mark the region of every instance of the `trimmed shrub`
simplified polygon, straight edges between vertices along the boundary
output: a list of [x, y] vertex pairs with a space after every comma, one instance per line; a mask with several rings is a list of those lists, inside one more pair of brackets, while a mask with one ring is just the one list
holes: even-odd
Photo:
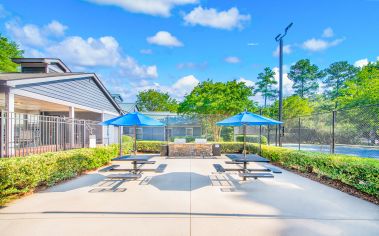
[[[243, 149], [243, 142], [214, 142], [221, 145], [221, 152], [224, 153], [242, 153]], [[247, 153], [257, 153], [258, 151], [258, 146], [251, 143], [246, 143], [246, 149]]]
[[161, 147], [163, 145], [167, 143], [163, 141], [137, 141], [137, 148], [138, 152], [155, 153], [160, 153]]
[[29, 192], [40, 186], [51, 186], [60, 181], [68, 179], [79, 175], [85, 171], [95, 169], [105, 165], [110, 162], [110, 160], [116, 156], [118, 150], [117, 145], [113, 145], [106, 147], [100, 147], [92, 149], [80, 149], [35, 155], [24, 157], [4, 158], [0, 159], [0, 205], [3, 205], [7, 202], [21, 195]]
[[262, 156], [267, 158], [274, 162], [286, 167], [295, 169], [302, 172], [311, 172], [321, 176], [325, 176], [334, 180], [338, 180], [359, 190], [379, 198], [379, 161], [374, 159], [354, 157], [353, 156], [334, 154], [328, 154], [316, 152], [310, 152], [293, 150], [279, 147], [266, 146], [262, 146]]
[[[259, 143], [259, 135], [246, 135], [246, 142], [253, 143]], [[237, 135], [236, 137], [236, 141], [239, 142], [243, 142], [244, 140], [244, 135]], [[267, 137], [266, 137], [262, 135], [261, 138], [262, 144], [267, 144]]]

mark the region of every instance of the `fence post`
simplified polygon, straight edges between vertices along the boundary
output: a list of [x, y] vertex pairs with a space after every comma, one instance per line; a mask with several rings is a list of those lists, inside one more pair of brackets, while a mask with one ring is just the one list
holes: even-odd
[[58, 151], [59, 145], [59, 119], [57, 116], [56, 120], [55, 137], [56, 147], [56, 151]]
[[86, 122], [84, 119], [83, 124], [83, 129], [82, 136], [83, 134], [82, 141], [82, 147], [85, 148], [86, 133], [85, 130], [86, 132]]
[[3, 137], [4, 139], [3, 134], [3, 119], [4, 121], [3, 117], [4, 117], [3, 115], [4, 111], [1, 111], [0, 126], [0, 156], [1, 158], [4, 157], [4, 149], [3, 144], [4, 146], [3, 139], [4, 141]]
[[299, 116], [298, 121], [298, 150], [301, 150], [301, 119]]
[[336, 114], [336, 110], [333, 110], [332, 115], [332, 138], [331, 142], [332, 140], [331, 147], [331, 153], [334, 154], [335, 152], [335, 130]]

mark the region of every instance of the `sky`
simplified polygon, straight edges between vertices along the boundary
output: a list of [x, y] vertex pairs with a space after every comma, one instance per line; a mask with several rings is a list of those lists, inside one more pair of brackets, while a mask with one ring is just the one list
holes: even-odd
[[[227, 81], [235, 79], [253, 87], [259, 73], [266, 67], [273, 68], [278, 80], [278, 44], [274, 39], [290, 22], [294, 23], [284, 40], [284, 95], [290, 95], [292, 91], [292, 83], [286, 76], [290, 66], [300, 59], [307, 58], [322, 69], [334, 62], [344, 60], [361, 67], [371, 61], [379, 60], [379, 0], [137, 0], [74, 0], [54, 1], [32, 0], [0, 0], [0, 33], [18, 43], [25, 52], [24, 57], [48, 57], [59, 58], [75, 72], [96, 72], [111, 93], [120, 93], [126, 102], [134, 102], [139, 91], [153, 88], [168, 93], [179, 101], [200, 82], [209, 79], [216, 81]], [[258, 94], [253, 99], [261, 103], [262, 99]]]

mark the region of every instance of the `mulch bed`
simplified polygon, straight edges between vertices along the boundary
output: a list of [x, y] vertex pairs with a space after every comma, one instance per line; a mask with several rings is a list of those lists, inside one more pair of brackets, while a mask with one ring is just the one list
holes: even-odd
[[302, 172], [294, 168], [289, 168], [281, 165], [277, 163], [272, 163], [282, 168], [295, 173], [302, 176], [318, 182], [329, 186], [337, 189], [348, 194], [362, 199], [373, 203], [377, 205], [379, 205], [379, 198], [376, 197], [363, 192], [357, 189], [338, 180], [334, 180], [326, 176], [320, 176], [315, 173], [311, 172]]

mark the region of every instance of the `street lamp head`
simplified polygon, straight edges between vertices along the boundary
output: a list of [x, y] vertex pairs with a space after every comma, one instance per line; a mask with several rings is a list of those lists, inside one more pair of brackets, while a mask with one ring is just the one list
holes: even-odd
[[276, 41], [278, 41], [281, 35], [282, 34], [278, 34], [275, 38]]
[[291, 22], [285, 29], [285, 34], [286, 34], [288, 30], [292, 27], [293, 23]]

